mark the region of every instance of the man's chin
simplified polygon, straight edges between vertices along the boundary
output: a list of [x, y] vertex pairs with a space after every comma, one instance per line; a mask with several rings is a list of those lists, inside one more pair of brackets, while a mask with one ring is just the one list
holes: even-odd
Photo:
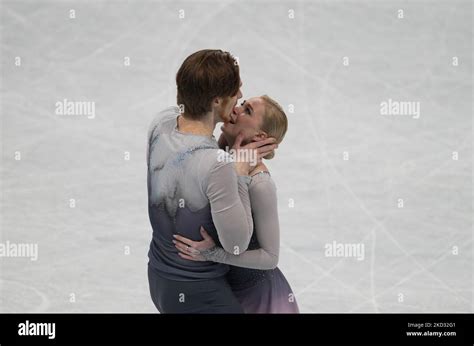
[[231, 115], [230, 113], [228, 114], [219, 114], [219, 121], [222, 122], [227, 123], [231, 121]]

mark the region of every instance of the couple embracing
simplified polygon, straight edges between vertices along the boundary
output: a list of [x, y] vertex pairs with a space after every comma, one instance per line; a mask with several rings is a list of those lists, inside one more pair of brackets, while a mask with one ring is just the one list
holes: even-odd
[[[275, 150], [284, 138], [287, 128], [287, 118], [279, 104], [266, 95], [251, 98], [237, 106], [237, 101], [242, 97], [239, 67], [231, 53], [219, 50], [201, 50], [186, 58], [176, 76], [178, 105], [164, 110], [153, 120], [148, 133], [147, 163], [148, 169], [148, 211], [153, 233], [149, 251], [148, 276], [151, 297], [157, 309], [162, 313], [295, 313], [299, 312], [295, 297], [285, 277], [277, 267], [280, 243], [276, 187], [267, 168], [261, 159], [272, 159]], [[223, 122], [222, 133], [217, 142], [212, 133], [218, 122]], [[246, 152], [258, 160], [237, 160], [238, 154]], [[230, 148], [234, 155], [224, 151]]]

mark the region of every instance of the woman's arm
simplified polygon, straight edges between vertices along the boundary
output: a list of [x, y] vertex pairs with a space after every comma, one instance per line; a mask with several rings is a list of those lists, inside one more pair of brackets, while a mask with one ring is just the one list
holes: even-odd
[[181, 237], [175, 238], [180, 241], [175, 243], [180, 253], [181, 257], [193, 260], [212, 261], [242, 267], [257, 269], [272, 269], [276, 267], [278, 263], [280, 239], [276, 189], [274, 183], [268, 174], [258, 174], [252, 182], [249, 189], [253, 218], [256, 230], [256, 235], [261, 249], [249, 250], [239, 255], [232, 254], [219, 247], [215, 247], [210, 237], [203, 233], [204, 241], [200, 242], [189, 242], [188, 239]]

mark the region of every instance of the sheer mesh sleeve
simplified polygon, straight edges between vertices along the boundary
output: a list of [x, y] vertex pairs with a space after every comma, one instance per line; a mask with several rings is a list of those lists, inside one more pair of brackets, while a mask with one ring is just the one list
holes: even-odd
[[261, 248], [256, 250], [249, 250], [239, 255], [230, 254], [220, 247], [216, 247], [202, 253], [206, 260], [242, 267], [257, 269], [273, 269], [278, 265], [280, 237], [277, 203], [276, 187], [269, 174], [261, 173], [253, 178], [249, 188], [253, 217], [253, 221], [255, 224], [256, 236]]

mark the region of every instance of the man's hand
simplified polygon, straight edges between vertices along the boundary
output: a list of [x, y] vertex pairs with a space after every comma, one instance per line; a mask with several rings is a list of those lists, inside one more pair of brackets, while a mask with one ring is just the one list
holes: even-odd
[[[259, 163], [261, 162], [263, 158], [279, 146], [276, 143], [276, 139], [272, 137], [267, 138], [260, 141], [254, 142], [249, 143], [244, 146], [241, 146], [242, 141], [244, 136], [242, 132], [236, 137], [233, 148], [237, 156], [238, 160], [235, 161], [235, 167], [238, 175], [248, 175], [251, 170]], [[243, 157], [248, 158], [254, 158], [257, 160], [255, 162], [239, 160]], [[242, 155], [238, 153], [242, 150], [249, 151], [246, 155]]]

